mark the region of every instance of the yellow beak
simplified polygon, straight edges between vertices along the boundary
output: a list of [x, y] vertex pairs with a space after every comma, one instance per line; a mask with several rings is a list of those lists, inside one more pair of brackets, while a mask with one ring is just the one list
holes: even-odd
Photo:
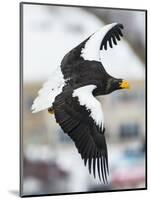
[[130, 89], [130, 86], [128, 81], [125, 80], [124, 79], [120, 85], [120, 88], [125, 89]]

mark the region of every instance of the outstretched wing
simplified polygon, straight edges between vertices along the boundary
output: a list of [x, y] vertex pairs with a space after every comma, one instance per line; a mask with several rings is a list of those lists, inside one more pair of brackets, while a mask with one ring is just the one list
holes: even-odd
[[81, 57], [83, 57], [85, 61], [86, 60], [93, 60], [100, 61], [100, 50], [104, 49], [107, 50], [108, 43], [111, 48], [112, 48], [114, 43], [116, 45], [118, 40], [120, 40], [123, 35], [121, 30], [123, 29], [123, 25], [121, 24], [113, 23], [108, 25], [107, 25], [102, 28], [96, 32], [91, 36], [90, 37], [86, 42], [83, 49], [82, 49], [81, 53]]
[[73, 91], [69, 89], [65, 89], [69, 86], [65, 87], [63, 92], [55, 98], [55, 102], [53, 104], [55, 115], [56, 120], [62, 128], [64, 132], [70, 136], [74, 142], [77, 148], [79, 153], [80, 153], [85, 165], [88, 165], [89, 170], [90, 174], [93, 170], [94, 177], [96, 177], [96, 171], [101, 181], [105, 183], [107, 182], [108, 172], [108, 163], [107, 148], [104, 133], [105, 130], [104, 125], [103, 115], [102, 113], [101, 104], [96, 100], [92, 94], [92, 92], [95, 87], [93, 84], [88, 86], [82, 87]]
[[118, 23], [114, 23], [106, 25], [94, 33], [77, 46], [67, 53], [64, 57], [61, 63], [61, 67], [62, 71], [67, 65], [72, 65], [73, 63], [80, 62], [84, 60], [91, 60], [100, 61], [100, 50], [104, 49], [107, 50], [108, 44], [112, 48], [114, 44], [117, 45], [117, 41], [119, 41], [123, 35], [122, 33], [123, 25]]
[[106, 51], [107, 49], [107, 43], [109, 43], [109, 46], [112, 48], [114, 44], [117, 45], [117, 41], [120, 41], [122, 36], [123, 36], [122, 29], [124, 28], [122, 24], [118, 24], [115, 23], [111, 24], [113, 26], [109, 26], [107, 29], [107, 31], [104, 36], [101, 42], [100, 49], [101, 51], [103, 48], [103, 46]]

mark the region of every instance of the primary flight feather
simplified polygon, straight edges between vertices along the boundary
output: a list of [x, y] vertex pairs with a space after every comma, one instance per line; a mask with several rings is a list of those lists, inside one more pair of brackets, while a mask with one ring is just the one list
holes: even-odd
[[110, 47], [117, 45], [117, 41], [124, 35], [122, 34], [123, 24], [113, 23], [105, 26], [90, 36], [76, 47], [71, 50], [70, 52], [65, 55], [59, 67], [54, 72], [49, 80], [44, 84], [42, 89], [38, 92], [38, 96], [34, 101], [32, 107], [32, 112], [35, 113], [47, 109], [50, 113], [54, 113], [57, 123], [60, 125], [64, 132], [68, 134], [74, 142], [86, 166], [88, 164], [89, 172], [93, 172], [94, 178], [98, 174], [100, 180], [105, 183], [107, 182], [109, 170], [108, 163], [108, 158], [107, 147], [105, 137], [105, 129], [104, 118], [101, 103], [94, 97], [101, 95], [105, 95], [119, 89], [129, 88], [129, 83], [123, 79], [115, 78], [108, 74], [101, 63], [101, 51], [104, 47], [105, 51]]

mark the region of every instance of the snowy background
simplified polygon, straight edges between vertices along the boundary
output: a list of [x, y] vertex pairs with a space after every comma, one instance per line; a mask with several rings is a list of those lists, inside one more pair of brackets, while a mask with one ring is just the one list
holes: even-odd
[[[144, 147], [145, 149], [145, 90], [144, 82], [145, 76], [145, 13], [141, 11], [116, 10], [84, 8], [29, 5], [24, 5], [23, 16], [23, 67], [24, 89], [24, 107], [23, 136], [23, 180], [22, 191], [24, 195], [33, 194], [45, 194], [69, 192], [76, 192], [95, 191], [134, 188], [141, 188], [145, 186]], [[124, 39], [117, 44], [114, 48], [107, 51], [102, 52], [102, 62], [108, 72], [116, 77], [128, 79], [131, 83], [132, 87], [132, 91], [112, 94], [104, 99], [102, 99], [105, 116], [107, 131], [107, 138], [109, 151], [110, 173], [110, 183], [107, 185], [101, 185], [98, 180], [90, 176], [71, 140], [64, 134], [56, 123], [53, 117], [44, 112], [32, 115], [30, 110], [31, 104], [42, 84], [51, 74], [60, 63], [63, 57], [67, 52], [105, 24], [114, 22], [119, 22], [124, 24]]]

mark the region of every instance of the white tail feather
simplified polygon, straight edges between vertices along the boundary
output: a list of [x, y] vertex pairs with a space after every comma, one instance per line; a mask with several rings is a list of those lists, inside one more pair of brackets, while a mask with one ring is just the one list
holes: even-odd
[[38, 97], [34, 100], [31, 109], [33, 114], [38, 112], [49, 108], [53, 106], [52, 105], [54, 101], [56, 96], [62, 92], [62, 89], [65, 83], [62, 72], [61, 71], [60, 67], [58, 67], [48, 80], [39, 91], [38, 93]]

